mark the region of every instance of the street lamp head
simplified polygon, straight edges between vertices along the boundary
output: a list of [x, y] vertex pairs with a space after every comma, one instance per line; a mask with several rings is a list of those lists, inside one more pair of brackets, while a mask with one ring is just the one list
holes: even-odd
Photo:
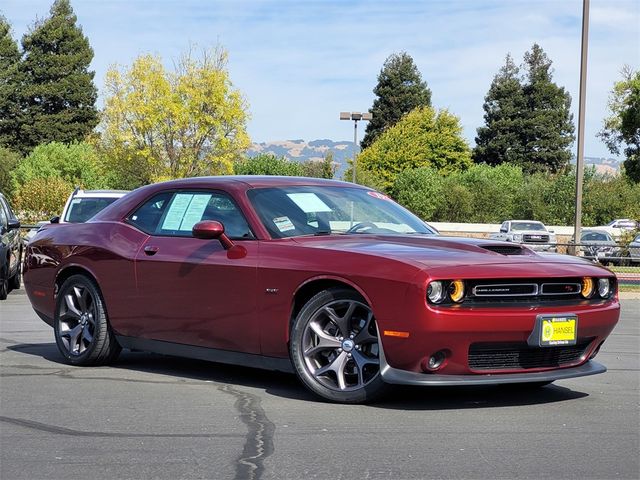
[[360, 118], [364, 121], [368, 121], [372, 120], [373, 116], [372, 113], [368, 112], [366, 112], [362, 114], [362, 118]]
[[358, 112], [352, 112], [351, 115], [351, 119], [355, 121], [361, 120], [362, 118], [362, 113]]
[[351, 112], [340, 112], [340, 120], [351, 120]]

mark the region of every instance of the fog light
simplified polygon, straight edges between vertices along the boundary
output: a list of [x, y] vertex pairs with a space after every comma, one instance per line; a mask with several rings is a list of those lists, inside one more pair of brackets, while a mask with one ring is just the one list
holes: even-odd
[[443, 285], [442, 281], [433, 281], [428, 285], [427, 292], [427, 296], [430, 302], [437, 304], [442, 302], [446, 297], [446, 292]]
[[582, 282], [581, 295], [585, 298], [590, 298], [594, 292], [594, 283], [592, 278], [588, 277], [583, 277]]
[[430, 370], [436, 370], [442, 366], [446, 357], [445, 351], [438, 351], [429, 358], [427, 364], [427, 368]]
[[610, 295], [612, 290], [611, 287], [611, 283], [609, 279], [607, 278], [602, 278], [598, 280], [598, 293], [600, 297], [604, 298], [608, 298]]

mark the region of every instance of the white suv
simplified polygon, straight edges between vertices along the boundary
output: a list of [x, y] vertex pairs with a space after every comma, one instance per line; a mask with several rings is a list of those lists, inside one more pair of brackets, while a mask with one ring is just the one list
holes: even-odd
[[110, 190], [83, 190], [76, 188], [67, 201], [60, 217], [54, 217], [50, 223], [84, 223], [107, 206], [128, 193], [128, 191]]

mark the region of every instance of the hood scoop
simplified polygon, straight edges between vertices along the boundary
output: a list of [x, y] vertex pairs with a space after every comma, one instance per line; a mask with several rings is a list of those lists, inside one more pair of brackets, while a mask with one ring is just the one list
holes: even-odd
[[522, 246], [500, 245], [482, 245], [481, 248], [503, 255], [523, 255], [527, 254], [526, 250]]

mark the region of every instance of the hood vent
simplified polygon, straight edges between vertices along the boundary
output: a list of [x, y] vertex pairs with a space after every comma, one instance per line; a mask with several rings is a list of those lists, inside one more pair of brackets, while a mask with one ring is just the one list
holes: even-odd
[[521, 246], [497, 245], [483, 245], [481, 248], [503, 255], [521, 255], [526, 254], [525, 250]]

